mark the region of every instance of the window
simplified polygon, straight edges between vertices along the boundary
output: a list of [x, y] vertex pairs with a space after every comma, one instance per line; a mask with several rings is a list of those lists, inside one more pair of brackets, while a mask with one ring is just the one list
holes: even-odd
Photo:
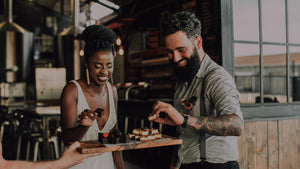
[[287, 103], [300, 101], [300, 10], [300, 0], [232, 0], [233, 18], [233, 31], [234, 65], [236, 85], [241, 94], [241, 103], [263, 103], [272, 102]]
[[79, 16], [80, 20], [80, 24], [89, 26], [96, 23], [96, 21], [100, 21], [100, 23], [102, 23], [101, 19], [103, 19], [107, 21], [116, 17], [119, 10], [119, 6], [107, 0], [98, 0], [94, 1], [91, 1], [87, 7], [83, 7], [82, 9], [83, 9]]
[[113, 13], [115, 11], [112, 9], [118, 10], [119, 8], [119, 6], [113, 3], [106, 0], [99, 0], [91, 4], [91, 18], [94, 20], [98, 20]]

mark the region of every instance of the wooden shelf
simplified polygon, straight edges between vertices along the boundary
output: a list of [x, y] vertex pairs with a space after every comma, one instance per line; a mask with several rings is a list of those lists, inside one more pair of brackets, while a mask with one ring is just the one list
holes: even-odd
[[[130, 81], [137, 78], [137, 81], [144, 81], [149, 83], [149, 88], [145, 91], [145, 95], [148, 99], [155, 98], [172, 98], [170, 91], [173, 91], [175, 84], [173, 78], [173, 71], [172, 66], [169, 62], [169, 59], [166, 53], [165, 47], [160, 47], [160, 33], [158, 28], [149, 28], [147, 36], [147, 44], [148, 50], [141, 51], [130, 55], [130, 60], [139, 60], [139, 63], [135, 62], [130, 62], [127, 70], [131, 69], [127, 73], [126, 81]], [[136, 73], [132, 72], [136, 71]]]
[[144, 75], [143, 76], [143, 77], [148, 78], [156, 78], [171, 77], [172, 75], [172, 73], [170, 72], [162, 72], [156, 73], [158, 72], [154, 72], [152, 73], [148, 73]]
[[173, 84], [169, 84], [165, 83], [166, 84], [154, 84], [152, 85], [150, 90], [162, 90], [171, 89], [175, 86]]
[[141, 62], [141, 66], [153, 66], [162, 65], [169, 64], [169, 58], [167, 57], [162, 57], [153, 59], [142, 60]]
[[132, 60], [133, 59], [140, 58], [144, 59], [151, 58], [160, 57], [165, 55], [165, 48], [163, 47], [158, 47], [160, 48], [146, 50], [144, 51], [135, 53], [131, 55]]

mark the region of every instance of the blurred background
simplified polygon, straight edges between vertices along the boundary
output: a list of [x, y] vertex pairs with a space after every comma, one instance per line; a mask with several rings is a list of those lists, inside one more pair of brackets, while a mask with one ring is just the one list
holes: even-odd
[[[300, 0], [166, 0], [162, 1], [156, 0], [0, 0], [0, 107], [1, 140], [4, 148], [3, 154], [6, 159], [16, 159], [43, 160], [55, 158], [55, 153], [60, 152], [59, 97], [64, 86], [68, 81], [83, 77], [84, 52], [83, 52], [84, 42], [81, 38], [82, 29], [93, 24], [102, 24], [112, 29], [117, 33], [115, 67], [112, 82], [118, 88], [119, 104], [119, 127], [122, 132], [130, 132], [135, 128], [152, 126], [159, 129], [164, 134], [176, 136], [176, 128], [151, 123], [147, 122], [147, 116], [151, 111], [151, 107], [156, 100], [162, 100], [171, 103], [175, 85], [175, 80], [168, 58], [165, 54], [164, 43], [160, 33], [160, 26], [163, 19], [172, 13], [183, 10], [194, 12], [202, 21], [202, 33], [204, 49], [214, 61], [223, 66], [234, 78], [240, 94], [240, 101], [245, 120], [245, 134], [239, 138], [240, 168], [297, 168], [299, 164], [300, 152], [297, 148], [300, 144], [300, 123], [298, 119], [300, 114], [300, 11]], [[149, 149], [124, 151], [123, 156], [129, 162], [145, 168], [167, 168], [170, 160], [170, 151], [174, 151], [174, 146]], [[45, 155], [45, 146], [54, 151]], [[48, 116], [38, 114], [45, 111]], [[289, 153], [294, 158], [286, 158]], [[54, 145], [59, 145], [57, 151]], [[156, 161], [150, 163], [148, 159]], [[40, 151], [35, 147], [40, 147]]]

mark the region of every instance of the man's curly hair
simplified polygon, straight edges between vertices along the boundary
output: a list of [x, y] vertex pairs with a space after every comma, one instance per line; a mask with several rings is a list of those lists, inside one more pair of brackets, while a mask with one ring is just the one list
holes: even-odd
[[195, 14], [185, 11], [182, 11], [174, 14], [173, 14], [165, 19], [161, 26], [162, 26], [162, 34], [163, 38], [164, 38], [169, 35], [175, 33], [180, 30], [186, 33], [188, 38], [190, 38], [195, 35], [201, 36], [201, 22], [195, 15]]

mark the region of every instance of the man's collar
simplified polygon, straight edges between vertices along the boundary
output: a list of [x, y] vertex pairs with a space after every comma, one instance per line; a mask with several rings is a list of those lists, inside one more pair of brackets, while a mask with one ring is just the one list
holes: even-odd
[[205, 55], [200, 65], [200, 67], [198, 71], [195, 76], [198, 78], [204, 77], [206, 66], [208, 61], [209, 62], [210, 61], [210, 57], [205, 53]]

